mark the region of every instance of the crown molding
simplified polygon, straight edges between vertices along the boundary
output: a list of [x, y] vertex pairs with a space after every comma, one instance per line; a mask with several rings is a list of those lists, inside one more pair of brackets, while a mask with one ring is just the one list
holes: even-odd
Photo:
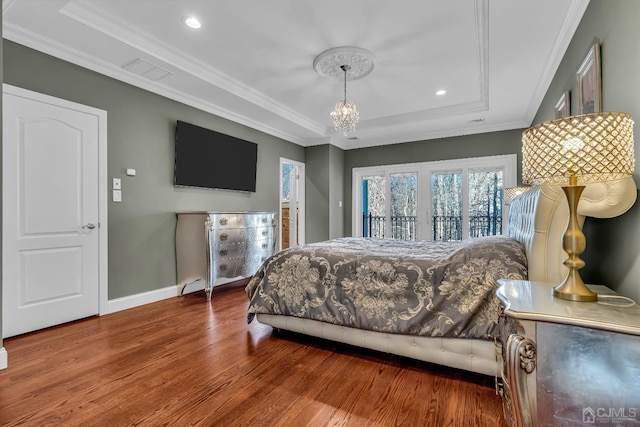
[[272, 99], [197, 59], [170, 48], [165, 47], [161, 41], [149, 34], [131, 26], [93, 5], [76, 0], [72, 0], [61, 9], [61, 13], [98, 31], [187, 73], [201, 80], [216, 86], [244, 100], [260, 107], [318, 135], [322, 135], [324, 126], [288, 108]]
[[[364, 147], [450, 137], [469, 134], [525, 128], [530, 126], [588, 5], [590, 0], [571, 0], [563, 24], [544, 69], [544, 75], [535, 83], [535, 89], [522, 120], [509, 123], [469, 125], [465, 122], [456, 128], [443, 131], [420, 130], [399, 136], [396, 131], [404, 131], [408, 123], [427, 124], [432, 121], [456, 115], [466, 115], [488, 111], [490, 82], [489, 77], [489, 36], [490, 0], [474, 0], [475, 16], [475, 39], [477, 60], [478, 92], [472, 95], [475, 99], [469, 102], [362, 121], [358, 127], [363, 139], [352, 141], [337, 135], [331, 125], [312, 120], [281, 104], [200, 60], [163, 45], [156, 37], [135, 28], [89, 2], [78, 0], [71, 0], [59, 11], [66, 16], [149, 56], [177, 71], [206, 82], [262, 110], [277, 122], [288, 121], [284, 126], [291, 131], [274, 128], [266, 119], [255, 119], [246, 114], [224, 108], [211, 102], [198, 94], [190, 95], [167, 86], [167, 82], [155, 82], [126, 71], [116, 64], [110, 64], [89, 53], [74, 49], [6, 21], [3, 29], [5, 38], [132, 85], [304, 147], [328, 143], [345, 150]], [[16, 6], [17, 0], [2, 0], [3, 14]], [[295, 134], [295, 127], [306, 130], [302, 136]]]
[[527, 128], [531, 125], [546, 93], [549, 88], [557, 70], [572, 39], [589, 4], [590, 0], [573, 0], [570, 6], [567, 14], [555, 43], [553, 49], [542, 76], [538, 82], [534, 93], [525, 114], [526, 119], [528, 123]]
[[476, 40], [478, 59], [478, 68], [480, 101], [484, 107], [488, 110], [489, 106], [489, 44], [489, 0], [476, 0], [474, 5], [476, 20]]
[[[164, 46], [158, 39], [127, 24], [94, 5], [76, 0], [72, 0], [60, 11], [65, 15], [94, 29], [191, 75], [216, 86], [242, 99], [312, 132], [319, 137], [332, 137], [334, 127], [323, 125], [291, 110], [225, 74], [196, 59]], [[418, 111], [400, 115], [362, 121], [359, 126], [366, 130], [402, 124], [415, 121], [427, 121], [452, 115], [474, 113], [488, 110], [489, 95], [488, 69], [489, 63], [488, 29], [489, 9], [488, 0], [475, 0], [476, 24], [476, 39], [478, 62], [479, 88], [479, 100], [447, 107]], [[283, 132], [247, 117], [216, 106], [204, 100], [174, 92], [173, 100], [177, 96], [182, 97], [181, 101], [198, 108], [205, 106], [205, 110], [279, 137], [303, 146], [316, 143]], [[91, 60], [99, 61], [82, 54], [85, 67], [96, 70], [96, 67], [90, 65]], [[145, 89], [159, 93], [155, 86], [145, 82]], [[122, 80], [124, 72], [114, 77]]]
[[339, 143], [337, 139], [332, 139], [331, 143], [344, 149], [355, 149], [394, 144], [398, 144], [416, 142], [427, 142], [431, 140], [461, 136], [519, 129], [525, 129], [530, 125], [522, 121], [513, 121], [513, 122], [493, 124], [476, 125], [456, 128], [443, 131], [421, 132], [417, 132], [410, 134], [403, 134], [401, 139], [392, 137], [364, 138], [354, 141], [343, 140]]
[[170, 88], [158, 82], [155, 82], [126, 71], [94, 57], [90, 57], [83, 52], [73, 49], [10, 23], [3, 23], [3, 37], [7, 39], [88, 69], [126, 83], [221, 117], [285, 140], [304, 146], [306, 142], [304, 139], [254, 120], [244, 115], [239, 114], [199, 98], [188, 95]]

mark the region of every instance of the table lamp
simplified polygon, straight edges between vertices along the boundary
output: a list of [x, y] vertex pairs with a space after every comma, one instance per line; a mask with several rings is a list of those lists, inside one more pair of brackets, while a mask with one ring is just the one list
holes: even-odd
[[525, 130], [522, 137], [522, 146], [523, 158], [522, 163], [523, 183], [534, 185], [560, 185], [566, 197], [569, 207], [569, 222], [563, 237], [563, 248], [568, 256], [563, 263], [569, 270], [565, 279], [551, 291], [555, 297], [575, 301], [597, 301], [597, 295], [584, 284], [578, 270], [586, 265], [580, 256], [586, 247], [586, 239], [577, 215], [577, 206], [586, 184], [620, 179], [633, 175], [634, 160], [633, 121], [629, 114], [618, 112], [600, 112], [562, 118], [542, 123]]

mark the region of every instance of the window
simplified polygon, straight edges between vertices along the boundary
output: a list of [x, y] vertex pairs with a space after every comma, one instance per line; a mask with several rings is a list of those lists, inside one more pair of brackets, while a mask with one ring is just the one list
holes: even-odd
[[357, 236], [393, 238], [407, 240], [425, 239], [442, 240], [459, 240], [465, 238], [501, 234], [503, 229], [503, 187], [516, 185], [516, 155], [497, 156], [413, 164], [360, 168], [353, 169], [353, 208], [353, 234]]

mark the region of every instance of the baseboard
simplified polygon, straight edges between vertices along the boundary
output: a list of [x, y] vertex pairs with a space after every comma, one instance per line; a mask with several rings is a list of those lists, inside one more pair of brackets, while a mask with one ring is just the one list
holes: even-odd
[[0, 347], [0, 370], [5, 369], [7, 368], [8, 364], [8, 354], [5, 349], [4, 347]]
[[106, 311], [99, 314], [104, 315], [140, 306], [178, 296], [180, 291], [180, 287], [174, 285], [163, 288], [129, 296], [114, 299], [107, 302]]
[[[110, 300], [107, 302], [105, 311], [100, 313], [100, 315], [105, 315], [155, 302], [174, 297], [180, 296], [183, 286], [174, 285], [159, 289], [129, 296]], [[183, 295], [204, 290], [204, 283], [201, 279], [187, 285], [184, 289]], [[229, 279], [220, 279], [215, 285], [225, 284], [245, 278], [239, 277]]]

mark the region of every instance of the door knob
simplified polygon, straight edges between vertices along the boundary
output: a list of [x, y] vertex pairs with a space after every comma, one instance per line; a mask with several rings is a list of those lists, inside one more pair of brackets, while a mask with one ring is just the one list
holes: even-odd
[[82, 226], [83, 230], [85, 228], [89, 229], [93, 229], [96, 228], [96, 224], [92, 223], [88, 223], [88, 224]]

